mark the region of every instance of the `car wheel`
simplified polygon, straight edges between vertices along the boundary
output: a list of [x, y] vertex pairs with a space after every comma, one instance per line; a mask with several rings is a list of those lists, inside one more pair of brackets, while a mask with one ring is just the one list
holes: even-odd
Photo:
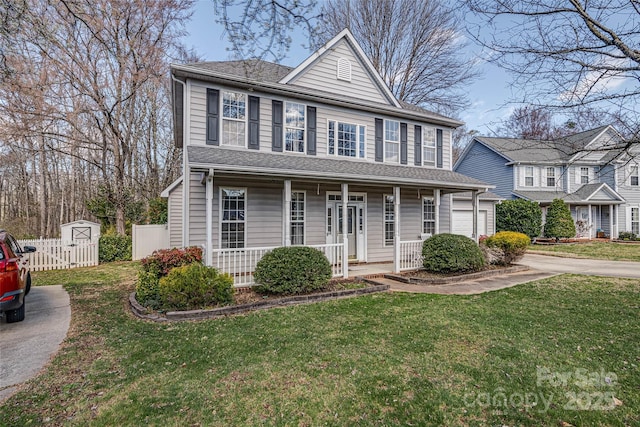
[[13, 323], [23, 321], [25, 317], [25, 303], [23, 300], [23, 304], [19, 308], [14, 310], [10, 310], [5, 313], [6, 315], [6, 322], [9, 323]]
[[29, 272], [27, 275], [26, 281], [26, 285], [25, 296], [29, 294], [31, 286], [31, 277]]

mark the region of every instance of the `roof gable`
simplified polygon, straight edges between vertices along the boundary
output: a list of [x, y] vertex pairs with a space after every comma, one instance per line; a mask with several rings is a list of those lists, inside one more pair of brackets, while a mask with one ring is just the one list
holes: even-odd
[[[401, 108], [400, 104], [348, 29], [345, 29], [308, 58], [301, 64], [280, 80], [280, 83], [300, 86], [315, 89], [319, 88], [323, 90], [337, 94], [348, 94], [355, 98], [386, 104]], [[343, 78], [338, 78], [340, 73]], [[340, 67], [341, 73], [337, 72]]]

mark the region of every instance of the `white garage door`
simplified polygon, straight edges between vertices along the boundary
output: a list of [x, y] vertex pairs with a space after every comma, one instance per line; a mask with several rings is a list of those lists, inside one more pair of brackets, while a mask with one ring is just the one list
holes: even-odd
[[[452, 215], [452, 233], [464, 235], [468, 237], [472, 237], [473, 225], [473, 212], [469, 210], [453, 210]], [[481, 210], [478, 214], [478, 231], [479, 235], [487, 235], [487, 210]]]

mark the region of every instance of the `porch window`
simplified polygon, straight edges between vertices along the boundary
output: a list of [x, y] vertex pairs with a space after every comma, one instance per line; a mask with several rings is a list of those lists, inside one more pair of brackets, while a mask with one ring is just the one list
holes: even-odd
[[394, 195], [384, 195], [384, 246], [393, 246], [394, 242], [394, 225], [395, 221], [394, 214]]
[[427, 127], [423, 127], [423, 137], [422, 158], [423, 166], [435, 166], [436, 158], [436, 134], [435, 129]]
[[590, 168], [588, 167], [581, 167], [580, 170], [580, 183], [583, 184], [588, 184], [589, 182]]
[[294, 152], [305, 153], [305, 105], [297, 103], [287, 102], [285, 104], [285, 151]]
[[357, 157], [364, 158], [365, 154], [365, 127], [360, 125], [340, 122], [330, 120], [328, 123], [328, 154], [333, 155], [352, 157]]
[[399, 163], [400, 159], [400, 123], [397, 121], [385, 120], [384, 125], [385, 123], [385, 150], [385, 160], [390, 162]]
[[525, 180], [524, 185], [527, 187], [533, 187], [534, 185], [534, 168], [531, 166], [526, 166], [525, 169]]
[[246, 95], [241, 93], [224, 91], [222, 99], [222, 124], [223, 132], [221, 144], [224, 145], [245, 147], [246, 110]]
[[245, 248], [245, 219], [246, 189], [227, 189], [223, 188], [221, 191], [221, 242], [220, 244], [221, 248]]
[[546, 170], [546, 186], [549, 187], [555, 187], [556, 185], [556, 168], [554, 167], [547, 167]]
[[631, 213], [631, 232], [637, 235], [640, 234], [640, 208], [636, 207], [633, 207], [630, 209]]
[[435, 235], [436, 212], [434, 199], [431, 197], [423, 197], [423, 224], [422, 231], [425, 234]]
[[304, 230], [305, 222], [305, 192], [292, 192], [291, 207], [291, 243], [294, 245], [305, 245], [305, 234]]
[[633, 186], [639, 186], [640, 182], [639, 175], [639, 169], [638, 165], [632, 165], [630, 171], [630, 185]]

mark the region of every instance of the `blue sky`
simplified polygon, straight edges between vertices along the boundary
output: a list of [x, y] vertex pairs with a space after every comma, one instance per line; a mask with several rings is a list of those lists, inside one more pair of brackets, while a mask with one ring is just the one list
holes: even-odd
[[[480, 60], [480, 67], [482, 74], [473, 84], [469, 85], [468, 94], [471, 104], [470, 108], [462, 111], [459, 118], [465, 122], [469, 130], [476, 130], [485, 135], [493, 135], [497, 130], [500, 121], [507, 118], [513, 109], [508, 103], [512, 96], [509, 86], [510, 77], [502, 70], [494, 65]], [[215, 22], [214, 7], [212, 0], [199, 0], [196, 5], [191, 22], [186, 26], [189, 34], [184, 40], [187, 46], [193, 48], [204, 60], [225, 60], [230, 59], [230, 53], [226, 50], [229, 46], [226, 40], [222, 25]], [[287, 57], [281, 62], [286, 65], [296, 66], [303, 61], [312, 53], [302, 47], [300, 43], [293, 43]], [[473, 60], [479, 50], [472, 46], [468, 53], [469, 60]]]

